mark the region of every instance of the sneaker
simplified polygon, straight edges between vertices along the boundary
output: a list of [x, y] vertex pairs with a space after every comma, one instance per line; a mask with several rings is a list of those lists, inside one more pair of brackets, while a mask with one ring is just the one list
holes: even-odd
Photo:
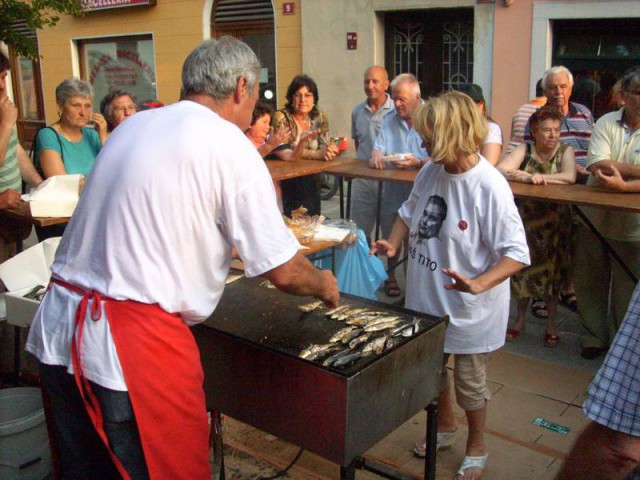
[[[437, 450], [443, 449], [452, 446], [455, 441], [458, 431], [458, 430], [451, 432], [437, 432]], [[413, 451], [416, 456], [422, 458], [426, 458], [426, 439], [422, 439], [415, 444]]]

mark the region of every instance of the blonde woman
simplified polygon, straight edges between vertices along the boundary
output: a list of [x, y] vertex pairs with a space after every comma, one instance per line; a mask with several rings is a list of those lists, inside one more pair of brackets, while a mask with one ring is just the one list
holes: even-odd
[[[409, 198], [402, 206], [389, 238], [375, 242], [371, 251], [393, 256], [407, 238], [409, 243], [406, 301], [407, 308], [435, 315], [450, 315], [444, 346], [444, 365], [454, 355], [454, 380], [457, 402], [465, 411], [469, 427], [464, 458], [455, 479], [480, 479], [488, 456], [483, 434], [487, 405], [490, 395], [486, 380], [486, 367], [490, 353], [503, 346], [509, 311], [509, 277], [529, 263], [529, 255], [523, 226], [506, 179], [478, 152], [487, 132], [486, 120], [468, 96], [458, 92], [449, 92], [428, 101], [415, 115], [414, 127], [422, 138], [432, 160], [420, 170]], [[452, 445], [459, 427], [453, 414], [452, 396], [447, 373], [444, 367], [439, 402], [437, 448]], [[415, 444], [414, 453], [424, 458], [426, 450], [425, 440], [421, 439]]]

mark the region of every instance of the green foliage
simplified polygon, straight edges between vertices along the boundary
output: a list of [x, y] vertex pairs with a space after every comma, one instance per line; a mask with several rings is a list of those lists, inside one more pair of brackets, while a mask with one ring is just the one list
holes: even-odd
[[82, 15], [82, 0], [33, 0], [29, 1], [17, 0], [0, 0], [0, 40], [11, 46], [18, 55], [34, 58], [36, 54], [36, 46], [33, 40], [27, 37], [13, 27], [14, 22], [19, 20], [26, 21], [26, 25], [29, 29], [38, 30], [56, 25], [60, 19], [60, 14]]

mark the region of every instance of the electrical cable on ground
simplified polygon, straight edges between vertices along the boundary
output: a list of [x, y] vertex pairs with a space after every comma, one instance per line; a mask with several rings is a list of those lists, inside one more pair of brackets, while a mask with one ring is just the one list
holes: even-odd
[[273, 475], [268, 477], [258, 477], [258, 480], [272, 480], [285, 476], [290, 468], [295, 464], [305, 449], [301, 448], [300, 449], [294, 458], [287, 467]]

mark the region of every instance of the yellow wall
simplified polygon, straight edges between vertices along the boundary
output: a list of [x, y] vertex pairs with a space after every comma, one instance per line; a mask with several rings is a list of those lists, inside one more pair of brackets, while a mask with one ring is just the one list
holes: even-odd
[[165, 103], [175, 102], [179, 98], [181, 65], [188, 54], [202, 39], [202, 25], [203, 5], [201, 0], [158, 0], [157, 5], [152, 7], [138, 7], [87, 13], [82, 17], [76, 18], [65, 16], [55, 28], [46, 29], [38, 33], [40, 51], [46, 116], [48, 124], [56, 119], [55, 88], [64, 79], [74, 75], [72, 60], [75, 50], [73, 40], [127, 34], [152, 33], [154, 42], [158, 99]]
[[283, 15], [282, 10], [283, 0], [273, 0], [275, 12], [274, 18], [275, 24], [276, 57], [277, 73], [277, 82], [278, 106], [282, 107], [286, 101], [285, 97], [287, 88], [293, 77], [298, 74], [302, 73], [302, 51], [301, 28], [301, 0], [295, 0], [295, 15]]
[[[90, 38], [149, 33], [153, 34], [158, 99], [166, 104], [179, 100], [180, 80], [182, 63], [190, 51], [203, 39], [205, 18], [208, 25], [210, 20], [210, 10], [205, 12], [205, 2], [201, 0], [157, 0], [157, 6], [128, 8], [88, 13], [78, 18], [64, 16], [56, 27], [43, 30], [38, 33], [42, 72], [46, 119], [48, 124], [56, 120], [55, 88], [63, 80], [79, 73], [79, 66], [74, 64], [75, 50], [74, 41]], [[282, 15], [282, 0], [273, 0], [274, 10], [279, 103], [283, 104], [287, 86], [293, 76], [302, 71], [300, 0], [295, 1], [295, 15]]]

